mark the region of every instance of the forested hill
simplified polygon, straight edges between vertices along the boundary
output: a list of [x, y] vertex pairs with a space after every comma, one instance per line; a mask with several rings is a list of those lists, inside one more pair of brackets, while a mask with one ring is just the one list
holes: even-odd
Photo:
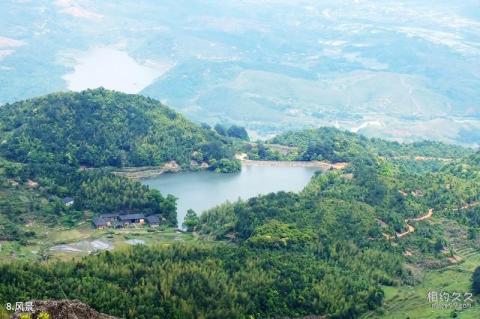
[[443, 167], [442, 170], [444, 172], [449, 173], [458, 177], [471, 179], [480, 178], [480, 151], [472, 155], [461, 159], [457, 161]]
[[[221, 205], [202, 214], [193, 227], [198, 234], [197, 241], [152, 247], [138, 246], [107, 252], [77, 260], [39, 264], [19, 262], [0, 264], [0, 300], [23, 300], [29, 298], [78, 299], [100, 311], [124, 318], [298, 318], [315, 315], [331, 318], [360, 318], [367, 312], [374, 318], [381, 318], [386, 311], [386, 292], [407, 285], [410, 292], [416, 289], [417, 272], [458, 263], [453, 257], [463, 252], [466, 247], [478, 247], [477, 234], [480, 230], [480, 211], [476, 205], [480, 199], [480, 178], [477, 154], [444, 165], [443, 169], [425, 173], [416, 173], [385, 158], [373, 157], [360, 157], [351, 162], [346, 172], [331, 171], [315, 175], [301, 193], [279, 192]], [[103, 181], [94, 181], [87, 194], [95, 193]], [[456, 167], [466, 167], [462, 174], [457, 174]]]
[[285, 133], [273, 138], [270, 142], [273, 143], [298, 148], [297, 160], [328, 160], [336, 162], [343, 161], [350, 161], [356, 157], [368, 154], [374, 154], [378, 156], [398, 159], [420, 157], [424, 159], [454, 159], [471, 155], [475, 152], [473, 149], [431, 141], [426, 141], [404, 144], [384, 140], [375, 138], [368, 138], [364, 136], [347, 131], [343, 131], [330, 127], [322, 127], [322, 128], [291, 132]]
[[[0, 301], [52, 298], [79, 299], [99, 311], [124, 318], [298, 318], [315, 315], [331, 318], [360, 318], [366, 313], [377, 319], [388, 311], [388, 292], [406, 286], [410, 292], [416, 289], [417, 273], [454, 265], [464, 250], [479, 246], [480, 218], [480, 177], [479, 154], [475, 153], [454, 161], [443, 163], [441, 168], [418, 173], [411, 169], [412, 162], [401, 163], [373, 154], [354, 157], [345, 171], [332, 171], [316, 174], [301, 193], [279, 192], [221, 205], [203, 213], [190, 227], [197, 233], [196, 241], [151, 247], [137, 245], [65, 262], [31, 263], [16, 260], [10, 263], [0, 263]], [[14, 177], [19, 187], [30, 179], [40, 176], [38, 192], [60, 196], [62, 189], [76, 192], [63, 195], [73, 195], [81, 220], [85, 209], [99, 213], [116, 209], [164, 214], [174, 226], [175, 200], [136, 184], [97, 170], [81, 171], [65, 164], [67, 170], [45, 169], [47, 165], [5, 163], [3, 185], [8, 185]], [[24, 215], [39, 216], [27, 211], [22, 214], [12, 206], [5, 216], [17, 224], [25, 223]], [[5, 237], [18, 237], [19, 230], [5, 227]], [[33, 234], [25, 233], [26, 240], [38, 240]], [[63, 176], [70, 176], [69, 181], [63, 182]]]
[[135, 166], [158, 165], [170, 161], [175, 161], [182, 165], [188, 165], [192, 159], [199, 162], [224, 159], [232, 159], [234, 155], [227, 138], [219, 136], [216, 132], [196, 125], [177, 113], [155, 100], [137, 95], [129, 95], [100, 88], [76, 93], [58, 93], [2, 106], [0, 110], [0, 136], [1, 142], [0, 153], [8, 159], [19, 162], [30, 163], [59, 163], [73, 165], [83, 165], [91, 167], [108, 166]]
[[463, 164], [475, 167], [478, 169], [480, 169], [480, 151], [479, 151], [474, 154], [462, 160], [461, 163], [463, 163]]

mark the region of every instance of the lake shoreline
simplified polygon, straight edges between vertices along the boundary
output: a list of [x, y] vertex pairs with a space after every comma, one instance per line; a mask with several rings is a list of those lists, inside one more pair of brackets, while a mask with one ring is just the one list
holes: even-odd
[[[157, 177], [166, 173], [176, 173], [185, 170], [175, 162], [172, 161], [160, 166], [154, 166], [132, 167], [125, 167], [119, 170], [113, 171], [113, 174], [135, 180], [140, 180], [152, 178]], [[187, 169], [187, 171], [192, 171], [196, 170], [207, 169], [203, 166], [198, 166], [198, 168], [194, 169], [193, 168]]]
[[246, 160], [242, 160], [242, 166], [250, 166], [273, 167], [295, 167], [314, 168], [318, 168], [324, 170], [331, 170], [329, 169], [338, 170], [343, 169], [349, 164], [345, 163], [334, 163], [334, 164], [324, 161], [268, 161]]
[[141, 180], [153, 178], [160, 176], [166, 173], [177, 173], [187, 171], [195, 171], [197, 170], [183, 169], [176, 169], [174, 170], [170, 169], [166, 169], [162, 167], [158, 167], [159, 168], [133, 170], [129, 168], [129, 171], [120, 170], [122, 171], [114, 171], [113, 174], [135, 180]]
[[211, 171], [199, 171], [191, 172], [187, 169], [177, 174], [166, 174], [148, 179], [140, 180], [142, 184], [159, 191], [163, 194], [170, 194], [177, 198], [177, 216], [179, 225], [181, 225], [188, 209], [192, 209], [199, 214], [228, 201], [234, 202], [240, 199], [247, 200], [253, 197], [282, 191], [287, 192], [299, 192], [308, 184], [315, 172], [325, 172], [317, 167], [297, 167], [265, 166], [269, 163], [262, 163], [264, 166], [244, 165], [241, 172], [229, 174], [216, 173]]
[[[171, 173], [190, 172], [207, 170], [209, 166], [200, 166], [188, 168], [182, 168], [174, 163], [168, 163], [161, 166], [135, 167], [128, 167], [112, 172], [116, 175], [135, 180], [143, 180], [157, 177], [167, 173]], [[249, 160], [243, 159], [241, 161], [242, 167], [246, 166], [267, 167], [287, 167], [310, 168], [317, 168], [325, 171], [330, 170], [343, 170], [349, 163], [331, 163], [323, 161], [269, 161]]]

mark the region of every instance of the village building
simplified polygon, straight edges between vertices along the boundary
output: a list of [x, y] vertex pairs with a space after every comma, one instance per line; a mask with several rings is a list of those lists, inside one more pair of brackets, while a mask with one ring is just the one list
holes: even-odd
[[119, 214], [118, 213], [115, 213], [111, 214], [104, 214], [100, 215], [100, 218], [107, 223], [107, 227], [110, 227], [119, 228], [114, 226], [117, 226]]
[[112, 228], [122, 228], [132, 226], [141, 226], [147, 224], [152, 227], [157, 227], [166, 221], [164, 217], [158, 214], [154, 215], [145, 216], [144, 214], [134, 213], [136, 214], [114, 213], [109, 214], [103, 214], [97, 217], [93, 218], [92, 222], [95, 228], [99, 229]]
[[108, 224], [106, 220], [100, 217], [94, 217], [92, 221], [93, 223], [95, 228], [100, 229], [104, 229], [108, 227]]
[[71, 197], [66, 197], [62, 199], [63, 204], [67, 207], [69, 207], [73, 205], [74, 203], [74, 199]]
[[161, 225], [161, 224], [165, 222], [165, 218], [163, 216], [159, 215], [150, 215], [152, 216], [147, 216], [146, 219], [147, 223], [152, 227], [157, 227]]
[[143, 225], [145, 221], [145, 216], [142, 214], [127, 214], [125, 215], [119, 215], [118, 219], [122, 222], [123, 222], [125, 226], [127, 226], [133, 224], [138, 224]]

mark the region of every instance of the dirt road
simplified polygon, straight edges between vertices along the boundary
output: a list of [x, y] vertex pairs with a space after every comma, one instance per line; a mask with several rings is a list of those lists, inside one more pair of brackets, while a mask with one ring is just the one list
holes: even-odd
[[406, 226], [407, 224], [407, 229], [405, 232], [399, 233], [398, 232], [393, 236], [383, 233], [384, 237], [388, 239], [401, 238], [406, 236], [411, 233], [413, 233], [416, 229], [411, 225], [408, 223], [412, 221], [416, 222], [426, 220], [432, 217], [433, 215], [433, 209], [431, 208], [426, 214], [416, 218], [406, 219], [405, 220]]

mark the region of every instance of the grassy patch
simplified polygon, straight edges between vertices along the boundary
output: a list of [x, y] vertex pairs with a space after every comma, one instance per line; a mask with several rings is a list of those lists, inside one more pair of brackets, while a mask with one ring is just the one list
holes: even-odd
[[112, 245], [114, 249], [125, 245], [129, 245], [128, 241], [138, 241], [142, 242], [146, 245], [151, 245], [181, 241], [186, 242], [196, 240], [196, 237], [190, 233], [182, 233], [173, 228], [159, 229], [155, 229], [147, 227], [98, 230], [93, 228], [90, 223], [86, 222], [74, 228], [56, 227], [50, 227], [40, 224], [36, 224], [30, 228], [40, 235], [40, 236], [26, 245], [22, 245], [17, 242], [6, 241], [0, 242], [0, 259], [9, 260], [9, 259], [32, 260], [37, 260], [51, 258], [65, 260], [90, 254], [89, 250], [79, 251], [71, 251], [51, 250], [52, 246], [65, 245], [74, 246], [82, 242], [101, 241]]
[[480, 254], [478, 251], [465, 258], [463, 263], [438, 270], [427, 271], [423, 273], [422, 283], [414, 286], [384, 287], [385, 295], [385, 302], [384, 306], [381, 310], [382, 313], [369, 314], [363, 317], [367, 318], [412, 319], [433, 319], [456, 318], [467, 319], [480, 318], [480, 308], [477, 300], [473, 303], [471, 308], [457, 311], [456, 312], [452, 309], [432, 309], [432, 303], [427, 299], [428, 292], [447, 292], [451, 294], [455, 292], [461, 293], [463, 298], [463, 294], [470, 291], [470, 281], [474, 268], [480, 264]]

